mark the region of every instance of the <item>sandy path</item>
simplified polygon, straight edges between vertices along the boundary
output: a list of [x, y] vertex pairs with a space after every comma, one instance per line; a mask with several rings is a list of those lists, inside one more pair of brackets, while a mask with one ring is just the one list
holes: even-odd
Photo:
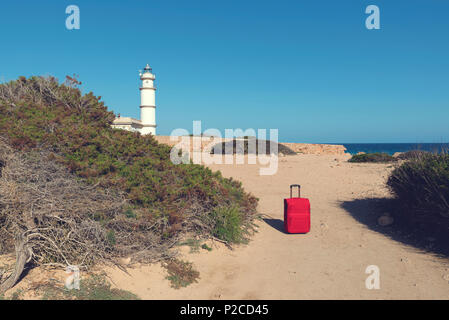
[[[184, 249], [187, 260], [192, 261], [201, 274], [200, 282], [179, 290], [170, 288], [163, 269], [157, 265], [140, 267], [129, 270], [129, 276], [118, 270], [109, 270], [110, 277], [118, 287], [131, 291], [145, 299], [436, 299], [449, 299], [449, 282], [442, 277], [449, 274], [449, 260], [436, 257], [390, 239], [381, 233], [372, 230], [356, 220], [341, 206], [341, 202], [367, 197], [380, 198], [389, 196], [384, 183], [390, 169], [387, 165], [369, 164], [353, 164], [335, 160], [336, 156], [299, 155], [280, 158], [278, 174], [271, 176], [259, 176], [257, 165], [213, 165], [212, 168], [243, 182], [245, 188], [260, 198], [259, 211], [271, 217], [272, 221], [258, 221], [259, 230], [248, 246], [241, 246], [232, 251], [221, 246], [215, 247], [213, 251], [190, 254]], [[287, 235], [280, 230], [283, 217], [283, 198], [289, 194], [289, 184], [299, 183], [303, 186], [302, 195], [311, 199], [312, 208], [312, 231], [306, 235]], [[369, 265], [377, 265], [380, 269], [380, 290], [365, 289], [365, 268]]]

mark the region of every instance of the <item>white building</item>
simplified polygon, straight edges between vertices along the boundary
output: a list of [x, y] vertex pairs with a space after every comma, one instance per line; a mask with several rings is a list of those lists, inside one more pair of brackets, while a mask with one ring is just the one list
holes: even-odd
[[139, 132], [143, 135], [148, 134], [156, 135], [156, 114], [155, 93], [156, 89], [154, 84], [155, 76], [152, 72], [151, 68], [147, 63], [143, 73], [140, 73], [140, 77], [142, 84], [140, 88], [141, 102], [140, 106], [141, 116], [139, 120], [129, 117], [122, 117], [119, 115], [113, 122], [112, 127], [126, 130]]

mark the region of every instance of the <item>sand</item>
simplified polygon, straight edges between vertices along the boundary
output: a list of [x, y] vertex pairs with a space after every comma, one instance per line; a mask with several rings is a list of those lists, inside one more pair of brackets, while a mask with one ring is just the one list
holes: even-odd
[[[271, 176], [259, 176], [259, 165], [210, 165], [213, 170], [221, 170], [224, 175], [242, 181], [245, 189], [260, 198], [259, 210], [267, 219], [258, 222], [259, 228], [248, 245], [241, 245], [231, 250], [219, 244], [215, 244], [212, 251], [201, 250], [197, 253], [189, 253], [188, 247], [182, 248], [184, 259], [193, 262], [200, 275], [199, 282], [178, 290], [172, 289], [165, 277], [167, 272], [158, 265], [142, 266], [128, 270], [129, 275], [117, 269], [107, 270], [116, 286], [130, 291], [145, 299], [449, 299], [449, 259], [439, 257], [394, 240], [384, 234], [382, 228], [376, 230], [361, 221], [370, 216], [375, 222], [380, 214], [371, 200], [365, 202], [357, 199], [383, 199], [391, 197], [384, 185], [392, 166], [384, 164], [353, 164], [346, 162], [349, 156], [307, 155], [280, 157], [278, 174]], [[283, 200], [289, 193], [289, 184], [302, 184], [302, 196], [310, 198], [312, 209], [311, 233], [303, 235], [289, 235], [282, 232]], [[380, 289], [368, 290], [364, 283], [368, 276], [365, 272], [368, 265], [377, 265], [380, 271]]]
[[[200, 249], [200, 253], [190, 253], [188, 247], [181, 247], [182, 258], [192, 262], [200, 274], [199, 282], [178, 290], [171, 288], [164, 269], [159, 264], [134, 266], [125, 273], [117, 268], [105, 268], [114, 286], [133, 292], [144, 299], [449, 299], [449, 259], [439, 257], [388, 237], [385, 232], [391, 227], [376, 226], [377, 219], [383, 212], [376, 207], [376, 199], [387, 199], [391, 196], [384, 185], [392, 166], [384, 164], [353, 164], [346, 162], [349, 156], [311, 155], [299, 155], [280, 158], [278, 174], [270, 176], [259, 176], [259, 165], [211, 165], [212, 169], [222, 171], [223, 175], [242, 181], [245, 189], [260, 198], [259, 211], [266, 218], [257, 222], [259, 228], [248, 245], [240, 245], [231, 250], [218, 242], [208, 244], [214, 248], [211, 252]], [[311, 233], [303, 235], [289, 235], [282, 232], [283, 199], [289, 195], [289, 184], [302, 184], [302, 196], [310, 198], [312, 209]], [[380, 271], [380, 289], [368, 290], [364, 283], [368, 276], [365, 272], [368, 265], [377, 265]], [[31, 281], [28, 274], [23, 280]]]

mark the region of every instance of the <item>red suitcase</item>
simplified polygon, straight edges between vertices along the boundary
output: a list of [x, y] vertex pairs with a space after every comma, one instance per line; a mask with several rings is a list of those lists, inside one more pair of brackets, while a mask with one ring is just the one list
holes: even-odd
[[[287, 233], [308, 233], [310, 230], [310, 203], [309, 199], [303, 198], [300, 197], [300, 185], [295, 184], [290, 186], [290, 198], [284, 199], [284, 228]], [[292, 191], [293, 187], [298, 187], [298, 198], [292, 198]]]

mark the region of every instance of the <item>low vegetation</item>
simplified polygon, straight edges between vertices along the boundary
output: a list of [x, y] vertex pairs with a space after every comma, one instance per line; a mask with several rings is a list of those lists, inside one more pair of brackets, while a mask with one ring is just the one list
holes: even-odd
[[0, 254], [17, 251], [17, 267], [13, 273], [0, 279], [0, 292], [18, 280], [25, 263], [60, 265], [80, 265], [86, 267], [101, 261], [116, 261], [116, 257], [131, 257], [133, 261], [154, 261], [171, 258], [168, 249], [175, 244], [182, 233], [191, 232], [200, 237], [214, 237], [229, 244], [242, 242], [253, 228], [252, 222], [256, 211], [257, 199], [243, 190], [240, 182], [225, 178], [220, 173], [196, 164], [173, 164], [170, 160], [170, 147], [160, 144], [151, 136], [110, 128], [114, 116], [97, 97], [90, 93], [83, 95], [79, 89], [80, 82], [69, 76], [63, 85], [51, 77], [21, 77], [17, 80], [0, 85], [0, 232]]
[[42, 300], [139, 300], [139, 297], [131, 292], [111, 287], [111, 285], [104, 275], [90, 275], [85, 278], [80, 280], [80, 288], [69, 290], [65, 288], [63, 284], [48, 282], [34, 289], [40, 295]]
[[168, 274], [166, 278], [170, 281], [172, 287], [176, 289], [181, 289], [179, 288], [185, 287], [195, 282], [199, 279], [199, 272], [194, 269], [192, 263], [185, 261], [176, 259], [172, 259], [162, 265], [166, 268]]
[[422, 153], [417, 156], [411, 158], [403, 163], [393, 171], [387, 183], [392, 192], [395, 196], [401, 208], [401, 216], [406, 222], [423, 227], [427, 227], [435, 233], [440, 232], [444, 233], [448, 238], [449, 234], [449, 154], [444, 154]]
[[190, 247], [190, 253], [198, 253], [201, 245], [201, 241], [200, 239], [196, 239], [190, 238], [178, 243], [181, 246], [186, 246]]
[[201, 248], [210, 252], [210, 251], [214, 250], [206, 244], [205, 243], [201, 245]]
[[210, 215], [206, 216], [204, 222], [209, 225], [211, 224], [210, 220], [214, 221], [214, 226], [211, 231], [211, 234], [215, 237], [229, 243], [242, 243], [246, 242], [247, 238], [247, 230], [243, 229], [239, 227], [243, 222], [245, 218], [242, 214], [238, 209], [238, 207], [228, 207], [219, 207], [213, 210]]
[[406, 152], [398, 154], [397, 158], [401, 160], [409, 160], [418, 159], [424, 156], [429, 154], [430, 153], [426, 151], [416, 150], [411, 150]]
[[361, 154], [357, 154], [352, 156], [348, 161], [354, 163], [379, 163], [396, 162], [398, 159], [386, 153], [363, 153]]
[[181, 246], [188, 246], [190, 249], [190, 253], [199, 253], [201, 248], [202, 249], [209, 251], [212, 251], [212, 247], [211, 249], [206, 243], [201, 243], [203, 242], [202, 239], [199, 239], [189, 238], [187, 239], [179, 242], [178, 245]]
[[281, 153], [285, 155], [296, 155], [297, 153], [293, 151], [293, 150], [282, 144], [267, 140], [261, 140], [251, 137], [245, 137], [242, 139], [233, 139], [232, 141], [224, 142], [218, 144], [214, 146], [211, 150], [211, 154], [273, 154], [277, 155]]

